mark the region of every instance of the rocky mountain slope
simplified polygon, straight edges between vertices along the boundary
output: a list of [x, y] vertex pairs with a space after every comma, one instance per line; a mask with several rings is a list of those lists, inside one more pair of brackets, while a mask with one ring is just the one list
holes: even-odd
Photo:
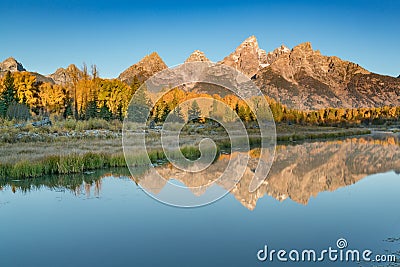
[[36, 77], [36, 81], [39, 82], [45, 82], [54, 83], [54, 81], [50, 78], [36, 72], [29, 72], [25, 69], [23, 65], [14, 58], [12, 57], [7, 58], [7, 59], [0, 63], [0, 77], [2, 77], [7, 71], [14, 72], [27, 72]]
[[[317, 50], [313, 50], [311, 44], [307, 42], [290, 49], [283, 45], [268, 53], [259, 47], [257, 40], [253, 35], [238, 46], [235, 51], [219, 62], [237, 69], [252, 79], [264, 93], [291, 108], [310, 110], [330, 107], [343, 108], [376, 107], [387, 105], [392, 106], [400, 106], [400, 81], [393, 77], [372, 73], [355, 63], [343, 60], [334, 56], [324, 56]], [[191, 88], [199, 92], [223, 94], [225, 90], [221, 90], [218, 86], [197, 84]], [[136, 69], [137, 64], [149, 70], [147, 76], [165, 68], [164, 63], [160, 69], [152, 62], [148, 63], [146, 57], [129, 69]], [[209, 61], [202, 52], [197, 50], [184, 62]], [[128, 70], [119, 75], [121, 79], [127, 71], [131, 76], [141, 72]], [[164, 62], [157, 56], [157, 61]]]
[[251, 36], [238, 46], [235, 51], [218, 63], [227, 65], [233, 67], [237, 69], [249, 77], [253, 77], [258, 71], [264, 68], [269, 66], [277, 60], [281, 55], [290, 53], [290, 49], [283, 45], [280, 47], [268, 53], [264, 50], [259, 48], [258, 42], [255, 36]]
[[237, 47], [237, 49], [218, 63], [223, 64], [233, 67], [237, 69], [249, 77], [251, 77], [257, 73], [261, 68], [269, 65], [267, 53], [263, 50], [259, 48], [257, 40], [254, 36], [250, 36], [252, 37], [247, 38], [244, 42]]
[[1, 62], [0, 65], [0, 72], [5, 72], [9, 71], [13, 72], [20, 71], [26, 71], [22, 64], [12, 57], [10, 57]]
[[54, 73], [49, 75], [49, 77], [53, 80], [55, 84], [65, 85], [72, 82], [74, 79], [78, 79], [82, 77], [83, 76], [83, 72], [78, 69], [75, 64], [71, 64], [66, 68], [58, 68]]
[[270, 96], [292, 108], [305, 109], [316, 109], [330, 107], [341, 107], [345, 108], [358, 107], [370, 107], [388, 105], [400, 105], [400, 81], [393, 77], [380, 75], [369, 72], [357, 64], [335, 57], [324, 56], [318, 51], [313, 50], [310, 43], [303, 43], [293, 48], [290, 52], [279, 55], [275, 61], [269, 66], [258, 71], [253, 78], [256, 83], [262, 90], [266, 94]]
[[[289, 49], [283, 45], [268, 53], [259, 47], [257, 39], [252, 35], [242, 43], [229, 55], [219, 62], [237, 69], [253, 80], [264, 94], [273, 98], [291, 108], [310, 110], [330, 107], [343, 108], [378, 107], [386, 105], [391, 106], [400, 106], [400, 79], [393, 77], [372, 73], [355, 63], [343, 60], [334, 56], [326, 56], [313, 49], [310, 43], [306, 42]], [[129, 84], [133, 82], [135, 75], [139, 81], [144, 81], [156, 73], [167, 68], [167, 66], [157, 53], [153, 52], [121, 73], [117, 78]], [[47, 76], [36, 73], [32, 73], [40, 81], [61, 84], [65, 84], [71, 81], [71, 70], [77, 69], [75, 65], [70, 65], [66, 69], [60, 68], [54, 73]], [[11, 57], [0, 63], [0, 76], [4, 75], [5, 71], [26, 71], [22, 64]], [[191, 89], [211, 94], [224, 94], [224, 90], [216, 86], [192, 85]], [[209, 61], [202, 51], [196, 50], [184, 62]]]
[[132, 83], [135, 76], [140, 80], [138, 81], [144, 81], [156, 73], [167, 68], [167, 66], [161, 58], [155, 51], [149, 55], [146, 56], [137, 63], [131, 66], [120, 74], [118, 78], [122, 81], [130, 84]]

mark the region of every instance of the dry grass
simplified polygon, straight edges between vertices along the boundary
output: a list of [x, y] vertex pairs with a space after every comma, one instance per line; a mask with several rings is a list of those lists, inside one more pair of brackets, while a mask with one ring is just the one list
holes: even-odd
[[[107, 139], [94, 137], [81, 139], [61, 136], [49, 142], [18, 142], [14, 143], [4, 142], [0, 143], [0, 175], [19, 178], [28, 177], [37, 177], [45, 174], [74, 173], [92, 169], [125, 165], [121, 136]], [[351, 129], [328, 127], [289, 125], [277, 125], [277, 141], [289, 141], [320, 139], [334, 138], [371, 133], [368, 130], [359, 128]], [[151, 131], [145, 135], [146, 139], [146, 145], [148, 153], [140, 149], [140, 133], [132, 131], [124, 139], [125, 148], [130, 151], [129, 156], [131, 164], [149, 164], [147, 154], [152, 162], [166, 161], [160, 141], [160, 132]], [[214, 140], [219, 148], [230, 150], [230, 143], [225, 131], [215, 127], [208, 128], [195, 126], [190, 128], [188, 132], [184, 132], [180, 137], [180, 147], [188, 147], [181, 151], [189, 158], [195, 158], [199, 156], [198, 143], [205, 137], [209, 137]], [[250, 129], [249, 142], [251, 147], [255, 147], [261, 143], [257, 129]], [[170, 142], [167, 137], [166, 145]]]
[[[27, 161], [40, 159], [50, 155], [61, 155], [93, 153], [123, 154], [122, 143], [122, 137], [105, 139], [99, 138], [90, 138], [80, 139], [64, 137], [60, 137], [50, 142], [32, 142], [0, 143], [0, 149], [2, 152], [0, 155], [0, 163], [13, 163], [21, 161]], [[334, 138], [353, 135], [368, 134], [368, 130], [359, 128], [351, 129], [347, 129], [331, 127], [303, 126], [294, 125], [277, 125], [277, 141], [288, 141], [314, 139]], [[200, 132], [184, 134], [180, 136], [180, 142], [181, 146], [187, 146], [196, 145], [202, 138], [207, 136], [214, 140], [218, 143], [219, 141], [228, 139], [225, 133], [217, 128], [213, 128], [214, 135], [202, 128]], [[160, 133], [155, 132], [151, 132], [146, 135], [146, 144], [149, 149], [156, 150], [161, 150]], [[125, 144], [129, 149], [134, 150], [140, 145], [137, 133], [131, 133]], [[258, 138], [257, 130], [250, 130], [249, 136], [252, 138]]]
[[0, 155], [0, 163], [13, 163], [20, 161], [28, 160], [28, 161], [40, 159], [50, 155], [84, 154], [90, 152], [97, 153], [106, 152], [112, 154], [122, 154], [122, 147], [121, 139], [98, 139], [76, 140], [68, 140], [58, 141], [50, 143], [42, 142], [18, 143], [1, 143], [0, 148], [2, 152]]

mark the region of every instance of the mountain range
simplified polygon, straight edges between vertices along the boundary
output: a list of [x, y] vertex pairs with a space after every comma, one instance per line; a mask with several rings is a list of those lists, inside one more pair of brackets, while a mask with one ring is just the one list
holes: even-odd
[[[270, 52], [261, 49], [255, 37], [251, 36], [243, 42], [229, 55], [218, 62], [232, 67], [251, 78], [264, 94], [291, 108], [310, 110], [331, 107], [340, 108], [378, 107], [386, 105], [391, 106], [400, 106], [400, 75], [398, 78], [373, 73], [355, 63], [343, 60], [337, 57], [322, 55], [319, 50], [314, 50], [309, 42], [300, 44], [290, 49], [283, 45]], [[140, 81], [144, 81], [156, 73], [169, 67], [157, 53], [153, 52], [123, 71], [117, 78], [118, 79], [129, 84], [133, 82], [135, 76]], [[71, 81], [71, 70], [77, 70], [76, 66], [72, 64], [66, 68], [58, 68], [54, 73], [47, 76], [32, 72], [37, 77], [37, 81], [61, 84], [65, 84]], [[13, 72], [27, 71], [22, 64], [13, 58], [8, 58], [0, 64], [0, 73], [9, 70]], [[195, 50], [184, 62], [210, 61], [203, 52]], [[211, 93], [214, 89], [210, 87], [207, 93]]]

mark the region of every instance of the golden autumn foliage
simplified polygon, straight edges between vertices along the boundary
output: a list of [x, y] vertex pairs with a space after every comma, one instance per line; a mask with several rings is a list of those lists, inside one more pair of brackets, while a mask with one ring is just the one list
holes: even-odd
[[58, 115], [62, 113], [66, 100], [67, 96], [67, 92], [65, 88], [64, 88], [60, 85], [53, 85], [48, 83], [44, 83], [39, 85], [39, 103], [41, 108], [43, 108], [46, 113], [51, 114], [56, 114]]
[[99, 106], [106, 105], [109, 110], [114, 114], [116, 114], [121, 110], [122, 114], [126, 112], [129, 102], [133, 94], [132, 88], [127, 85], [119, 80], [115, 79], [111, 80], [99, 79], [97, 82], [97, 87]]
[[17, 91], [17, 96], [20, 102], [22, 103], [22, 102], [26, 103], [29, 107], [33, 107], [38, 104], [38, 89], [36, 86], [36, 77], [27, 72], [17, 72], [13, 74], [14, 78], [14, 84]]
[[[59, 85], [42, 82], [38, 82], [36, 77], [28, 72], [16, 72], [12, 74], [17, 98], [19, 102], [28, 106], [34, 115], [51, 114], [78, 119], [86, 119], [96, 117], [101, 117], [109, 119], [122, 119], [127, 113], [129, 103], [132, 97], [141, 84], [136, 78], [131, 86], [117, 79], [104, 79], [98, 78], [96, 66], [92, 66], [92, 73], [88, 73], [86, 66], [81, 70], [73, 66], [67, 69], [70, 78], [66, 84]], [[311, 111], [303, 111], [290, 109], [271, 98], [265, 97], [272, 113], [266, 112], [266, 116], [272, 116], [276, 122], [288, 122], [293, 123], [329, 125], [344, 123], [383, 123], [387, 120], [400, 120], [400, 107], [391, 107], [387, 106], [370, 108], [329, 108]], [[202, 117], [206, 117], [211, 111], [221, 117], [226, 118], [226, 108], [235, 111], [238, 117], [245, 122], [255, 121], [256, 117], [251, 109], [259, 105], [260, 101], [255, 97], [244, 101], [235, 95], [229, 94], [222, 97], [216, 94], [212, 95], [204, 93], [189, 92], [176, 88], [170, 90], [165, 89], [165, 94], [157, 100], [157, 96], [149, 95], [149, 99], [156, 103], [151, 108], [151, 116], [157, 122], [162, 122], [168, 113], [172, 111], [180, 104], [186, 101], [197, 98], [209, 98], [215, 100], [213, 104], [206, 107], [200, 105]], [[4, 90], [4, 76], [0, 81], [0, 96]], [[183, 115], [187, 117], [187, 110], [180, 110]], [[224, 102], [222, 107], [219, 101]]]

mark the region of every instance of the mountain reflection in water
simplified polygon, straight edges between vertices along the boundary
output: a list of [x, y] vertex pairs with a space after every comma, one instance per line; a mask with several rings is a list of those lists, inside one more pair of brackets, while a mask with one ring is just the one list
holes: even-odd
[[[277, 145], [274, 161], [268, 176], [261, 186], [255, 192], [249, 192], [248, 188], [252, 178], [256, 159], [258, 155], [258, 148], [250, 151], [251, 158], [243, 177], [230, 192], [242, 205], [251, 210], [255, 209], [257, 201], [265, 195], [269, 195], [280, 201], [289, 198], [296, 202], [306, 205], [311, 197], [315, 197], [319, 192], [328, 191], [333, 191], [339, 188], [353, 184], [369, 175], [386, 172], [393, 170], [400, 170], [400, 147], [393, 137], [383, 140], [358, 138], [323, 142], [304, 143], [296, 145]], [[162, 176], [180, 181], [190, 189], [194, 194], [199, 195], [203, 194], [209, 186], [201, 186], [215, 180], [222, 174], [226, 167], [230, 157], [236, 157], [242, 152], [235, 152], [230, 155], [223, 155], [213, 164], [199, 175], [189, 175], [178, 170], [170, 164], [156, 169]], [[159, 193], [167, 182], [156, 178], [152, 170], [135, 179], [145, 189], [155, 194]], [[231, 181], [216, 181], [217, 185], [227, 188], [231, 185]]]
[[[400, 167], [400, 147], [398, 141], [394, 138], [377, 139], [367, 138], [350, 138], [352, 139], [296, 144], [298, 145], [278, 145], [270, 172], [267, 178], [255, 192], [249, 192], [248, 188], [253, 175], [255, 163], [259, 155], [259, 149], [254, 149], [249, 152], [250, 159], [243, 177], [230, 192], [241, 204], [250, 210], [255, 209], [258, 200], [267, 194], [280, 201], [289, 198], [298, 203], [306, 205], [311, 197], [315, 197], [322, 191], [332, 191], [355, 183], [369, 175], [387, 172], [393, 170], [399, 173]], [[161, 192], [167, 181], [156, 178], [152, 169], [138, 168], [132, 177], [127, 169], [114, 170], [114, 173], [98, 172], [93, 174], [51, 177], [36, 179], [16, 181], [0, 181], [0, 190], [9, 186], [14, 192], [18, 190], [27, 191], [45, 187], [55, 190], [68, 190], [78, 195], [83, 195], [87, 197], [101, 195], [101, 178], [110, 176], [130, 178], [146, 190], [154, 194]], [[166, 164], [157, 168], [157, 172], [168, 179], [174, 179], [184, 184], [195, 196], [200, 196], [206, 192], [209, 187], [214, 186], [211, 182], [217, 179], [224, 171], [231, 157], [236, 157], [246, 152], [235, 152], [229, 155], [221, 155], [217, 161], [199, 175], [191, 175], [180, 171], [170, 164]], [[216, 181], [217, 185], [226, 189], [231, 186], [232, 181]]]

